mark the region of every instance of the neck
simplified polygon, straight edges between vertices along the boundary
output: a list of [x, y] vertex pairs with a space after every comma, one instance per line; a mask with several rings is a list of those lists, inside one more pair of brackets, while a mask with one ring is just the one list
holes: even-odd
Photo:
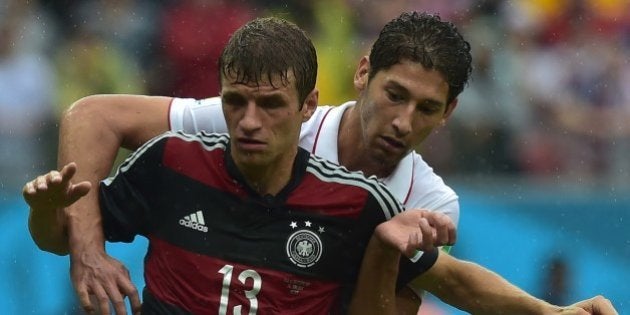
[[362, 121], [360, 115], [359, 105], [358, 101], [357, 104], [347, 109], [343, 114], [339, 129], [338, 138], [338, 159], [340, 164], [352, 171], [362, 171], [366, 176], [370, 176], [374, 175], [380, 178], [388, 177], [395, 168], [385, 164], [373, 158], [368, 149], [365, 136], [363, 130]]
[[262, 196], [267, 195], [276, 195], [287, 185], [291, 178], [294, 163], [297, 151], [293, 155], [286, 154], [284, 158], [278, 160], [265, 166], [255, 165], [237, 165], [238, 168], [249, 186], [255, 191]]

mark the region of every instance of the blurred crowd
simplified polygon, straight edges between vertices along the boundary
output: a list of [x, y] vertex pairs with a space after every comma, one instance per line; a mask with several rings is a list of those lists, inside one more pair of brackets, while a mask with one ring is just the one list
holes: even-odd
[[202, 98], [218, 95], [217, 58], [230, 33], [252, 17], [271, 15], [281, 16], [294, 21], [309, 33], [317, 48], [320, 66], [318, 81], [322, 104], [339, 104], [356, 96], [350, 81], [360, 56], [369, 52], [369, 46], [385, 23], [405, 10], [428, 11], [455, 23], [472, 45], [474, 61], [473, 78], [461, 97], [453, 118], [419, 150], [445, 178], [452, 174], [510, 175], [559, 178], [577, 182], [601, 180], [623, 183], [630, 170], [630, 123], [630, 79], [630, 1], [622, 0], [455, 0], [441, 1], [419, 0], [330, 0], [312, 1], [290, 0], [83, 0], [50, 1], [0, 0], [0, 188], [5, 192], [17, 192], [26, 180], [55, 166], [58, 119], [61, 112], [82, 96], [99, 93], [133, 93]]

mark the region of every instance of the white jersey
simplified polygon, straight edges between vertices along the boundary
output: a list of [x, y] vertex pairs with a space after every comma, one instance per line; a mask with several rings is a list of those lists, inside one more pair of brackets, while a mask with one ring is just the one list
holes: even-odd
[[[414, 151], [404, 157], [390, 176], [381, 179], [395, 196], [403, 203], [406, 209], [424, 209], [441, 212], [448, 215], [457, 227], [459, 216], [459, 206], [458, 197], [454, 191], [448, 186], [444, 182], [422, 158], [419, 154]], [[338, 106], [318, 106], [311, 118], [302, 125], [299, 145], [312, 153], [339, 165], [337, 145], [339, 127], [343, 114], [349, 107], [354, 106], [355, 102], [351, 101]], [[187, 133], [195, 133], [202, 131], [221, 133], [227, 133], [227, 128], [222, 110], [221, 100], [218, 96], [202, 100], [174, 98], [171, 104], [169, 114], [170, 129], [174, 131], [182, 130]]]

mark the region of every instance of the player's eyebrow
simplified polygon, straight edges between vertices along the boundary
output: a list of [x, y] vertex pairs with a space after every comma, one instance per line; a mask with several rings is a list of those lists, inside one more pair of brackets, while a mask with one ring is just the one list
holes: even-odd
[[261, 105], [265, 105], [274, 104], [282, 106], [286, 105], [288, 103], [285, 97], [281, 96], [283, 95], [279, 93], [271, 93], [273, 94], [262, 95], [256, 98], [256, 102]]
[[[385, 86], [388, 88], [393, 88], [393, 89], [407, 97], [410, 97], [411, 94], [408, 88], [393, 80], [390, 80], [386, 82]], [[436, 107], [440, 107], [445, 105], [444, 103], [436, 99], [432, 98], [425, 98], [416, 105], [419, 105], [429, 106]]]
[[241, 94], [235, 91], [227, 91], [223, 93], [222, 92], [221, 97], [223, 102], [234, 105], [241, 105], [247, 102], [246, 98]]

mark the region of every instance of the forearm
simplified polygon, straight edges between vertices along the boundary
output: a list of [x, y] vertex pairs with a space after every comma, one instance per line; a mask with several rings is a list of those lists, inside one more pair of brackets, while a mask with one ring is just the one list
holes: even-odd
[[373, 235], [366, 250], [361, 267], [358, 279], [348, 313], [351, 314], [396, 314], [396, 302], [395, 290], [400, 258], [400, 253], [386, 246]]
[[58, 164], [63, 165], [72, 161], [79, 167], [75, 178], [79, 181], [89, 181], [94, 188], [83, 198], [64, 210], [68, 232], [61, 235], [68, 235], [67, 243], [74, 253], [86, 248], [103, 249], [104, 240], [101, 224], [101, 217], [98, 202], [98, 192], [99, 182], [109, 174], [120, 146], [134, 149], [152, 137], [168, 129], [167, 113], [170, 98], [126, 95], [98, 95], [84, 98], [78, 101], [63, 115], [60, 126], [60, 134]]
[[91, 106], [83, 99], [74, 104], [69, 110], [65, 112], [60, 124], [60, 136], [58, 158], [58, 165], [64, 165], [71, 161], [77, 164], [78, 170], [75, 176], [77, 180], [89, 181], [94, 188], [82, 199], [64, 209], [68, 232], [64, 234], [69, 237], [66, 241], [67, 245], [78, 249], [92, 243], [102, 244], [97, 248], [102, 248], [104, 240], [102, 232], [98, 201], [98, 193], [99, 181], [108, 175], [121, 142], [121, 138], [107, 125], [106, 117], [95, 106]]
[[446, 303], [473, 314], [549, 314], [560, 309], [559, 308], [532, 296], [509, 282], [495, 273], [476, 264], [457, 260], [447, 255], [441, 255], [443, 259], [451, 260], [456, 263], [441, 263], [441, 267], [446, 266], [448, 270], [440, 275], [441, 280], [435, 279], [427, 281], [435, 285], [430, 285], [429, 291]]

